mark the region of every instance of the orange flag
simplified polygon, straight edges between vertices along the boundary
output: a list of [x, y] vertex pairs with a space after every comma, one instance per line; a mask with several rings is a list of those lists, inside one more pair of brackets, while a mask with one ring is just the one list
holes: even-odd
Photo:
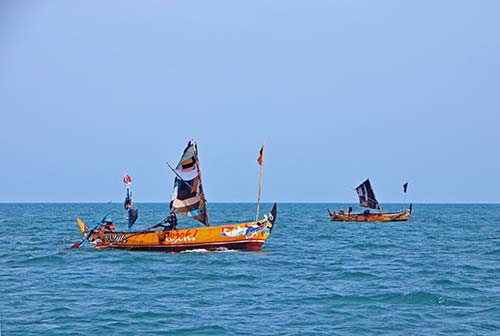
[[260, 150], [259, 156], [257, 160], [258, 164], [261, 166], [262, 166], [263, 160], [264, 150], [264, 146], [262, 146]]

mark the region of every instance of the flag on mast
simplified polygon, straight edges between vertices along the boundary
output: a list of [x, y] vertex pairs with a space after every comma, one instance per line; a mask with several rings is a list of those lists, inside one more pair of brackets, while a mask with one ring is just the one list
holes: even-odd
[[256, 216], [256, 221], [258, 220], [260, 207], [260, 201], [262, 186], [262, 173], [263, 169], [264, 149], [264, 144], [263, 144], [260, 150], [258, 159], [257, 160], [258, 163], [260, 167], [259, 182], [258, 198]]
[[259, 155], [259, 156], [257, 160], [258, 163], [261, 167], [263, 163], [264, 153], [264, 146], [263, 144], [260, 150]]
[[403, 192], [406, 194], [407, 193], [408, 183], [407, 181], [403, 186]]
[[130, 185], [132, 182], [131, 177], [127, 174], [125, 174], [123, 181], [126, 186]]

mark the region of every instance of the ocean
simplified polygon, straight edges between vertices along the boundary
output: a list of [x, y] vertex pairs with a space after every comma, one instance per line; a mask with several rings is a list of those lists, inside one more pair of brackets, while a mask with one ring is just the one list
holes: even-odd
[[[181, 253], [98, 251], [87, 245], [75, 250], [67, 248], [81, 237], [75, 218], [79, 216], [88, 224], [93, 224], [110, 208], [118, 230], [126, 227], [122, 204], [0, 204], [0, 335], [244, 335], [500, 335], [500, 205], [468, 204], [414, 204], [412, 216], [408, 222], [382, 223], [348, 223], [330, 222], [326, 209], [348, 208], [349, 204], [278, 204], [278, 215], [274, 230], [261, 251], [198, 251]], [[255, 204], [209, 204], [210, 217], [213, 225], [253, 219], [255, 215]], [[140, 213], [136, 228], [141, 229], [157, 222], [168, 213], [167, 204], [137, 204]], [[384, 210], [399, 210], [401, 204], [384, 205]], [[272, 204], [264, 204], [261, 209], [268, 212]], [[181, 219], [179, 227], [191, 221]]]

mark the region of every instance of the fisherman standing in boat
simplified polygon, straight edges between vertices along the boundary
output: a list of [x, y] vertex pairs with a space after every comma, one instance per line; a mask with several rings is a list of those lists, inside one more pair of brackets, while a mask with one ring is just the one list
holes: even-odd
[[133, 225], [136, 221], [138, 217], [138, 210], [134, 208], [130, 208], [128, 211], [128, 218], [127, 216], [128, 223], [128, 227], [129, 231], [130, 231]]

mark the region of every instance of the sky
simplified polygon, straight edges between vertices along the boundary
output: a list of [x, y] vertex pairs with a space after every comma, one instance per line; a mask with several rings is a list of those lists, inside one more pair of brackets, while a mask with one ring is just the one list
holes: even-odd
[[409, 181], [408, 199], [414, 202], [499, 202], [500, 89], [500, 1], [367, 1], [173, 1], [125, 1], [0, 0], [0, 152], [1, 202], [92, 202], [123, 201], [123, 171], [132, 175], [135, 202], [169, 202], [174, 179], [165, 162], [176, 165], [189, 139], [197, 140], [206, 197], [209, 202], [256, 202], [259, 178], [258, 151], [265, 140], [262, 201], [267, 202], [357, 202], [353, 188], [369, 176], [380, 203], [402, 202], [402, 183]]

